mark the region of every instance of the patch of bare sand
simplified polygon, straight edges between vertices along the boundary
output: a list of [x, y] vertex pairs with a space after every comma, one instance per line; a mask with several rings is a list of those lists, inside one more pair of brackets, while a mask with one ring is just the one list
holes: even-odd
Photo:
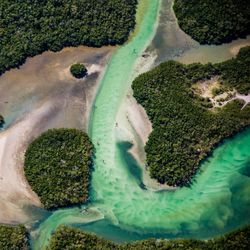
[[[7, 72], [0, 77], [0, 113], [5, 117], [6, 123], [5, 130], [0, 133], [0, 223], [22, 223], [31, 220], [32, 215], [26, 214], [23, 208], [24, 205], [29, 205], [42, 206], [37, 196], [31, 189], [25, 179], [23, 171], [24, 157], [24, 153], [29, 143], [40, 134], [50, 128], [61, 127], [70, 127], [85, 130], [87, 129], [89, 114], [94, 97], [98, 87], [98, 83], [100, 79], [113, 50], [112, 48], [108, 47], [97, 49], [85, 47], [79, 47], [77, 48], [67, 48], [58, 53], [46, 52], [33, 58], [29, 58], [25, 64], [18, 69], [14, 69]], [[70, 66], [75, 62], [84, 63], [89, 67], [89, 74], [87, 78], [78, 80], [72, 77], [69, 71]]]
[[23, 171], [23, 165], [25, 149], [34, 135], [40, 133], [46, 120], [51, 114], [51, 112], [55, 112], [49, 103], [47, 103], [25, 116], [13, 126], [0, 134], [0, 198], [1, 196], [0, 205], [1, 209], [0, 218], [0, 222], [11, 222], [27, 220], [27, 216], [22, 212], [20, 214], [22, 204], [26, 202], [37, 206], [41, 206], [39, 199], [35, 193], [31, 189], [25, 179]]
[[198, 94], [202, 97], [207, 98], [213, 98], [213, 89], [218, 88], [220, 86], [219, 83], [219, 78], [220, 77], [216, 76], [208, 80], [202, 81], [200, 81], [192, 85], [192, 90], [193, 88], [194, 92]]
[[153, 191], [156, 191], [168, 189], [173, 189], [167, 185], [163, 185], [158, 182], [150, 177], [150, 173], [146, 166], [146, 156], [144, 148], [148, 140], [148, 138], [152, 131], [152, 125], [143, 107], [139, 105], [133, 96], [131, 91], [127, 94], [126, 98], [121, 107], [119, 113], [117, 117], [116, 129], [118, 130], [120, 135], [122, 134], [125, 136], [120, 139], [130, 141], [133, 145], [129, 151], [142, 169], [142, 181], [146, 188]]
[[230, 90], [226, 88], [224, 88], [224, 92], [221, 93], [217, 95], [214, 95], [213, 90], [219, 88], [223, 90], [223, 86], [219, 81], [219, 76], [215, 76], [208, 80], [200, 81], [192, 85], [192, 90], [197, 94], [204, 98], [208, 98], [211, 102], [212, 104], [212, 108], [210, 109], [214, 110], [214, 108], [221, 108], [228, 104], [230, 102], [234, 100], [240, 100], [244, 101], [244, 106], [243, 104], [242, 109], [244, 109], [246, 105], [250, 104], [250, 94], [246, 95], [242, 95], [238, 93], [235, 89]]

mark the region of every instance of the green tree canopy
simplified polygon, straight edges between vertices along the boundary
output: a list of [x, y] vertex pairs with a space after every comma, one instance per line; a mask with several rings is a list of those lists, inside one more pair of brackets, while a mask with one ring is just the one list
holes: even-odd
[[3, 250], [28, 250], [29, 248], [29, 235], [25, 227], [21, 225], [17, 226], [0, 225], [0, 249]]
[[45, 208], [49, 209], [66, 206], [82, 202], [86, 202], [88, 199], [89, 180], [91, 171], [92, 161], [93, 146], [89, 138], [84, 132], [74, 129], [51, 129], [41, 135], [30, 144], [25, 154], [25, 162], [24, 167], [25, 175], [32, 188], [39, 196]]
[[244, 103], [238, 100], [232, 101], [222, 108], [218, 108], [213, 111], [209, 110], [211, 103], [206, 99], [193, 93], [191, 89], [192, 84], [200, 80], [204, 80], [209, 79], [214, 76], [219, 76], [222, 86], [228, 86], [248, 94], [250, 83], [249, 58], [250, 54], [250, 47], [242, 49], [237, 57], [219, 64], [208, 64], [204, 65], [197, 63], [189, 65], [184, 65], [173, 61], [169, 61], [162, 64], [149, 72], [143, 74], [136, 78], [132, 85], [135, 98], [145, 109], [153, 125], [153, 130], [146, 145], [145, 149], [147, 156], [147, 161], [150, 171], [152, 177], [157, 179], [161, 183], [166, 183], [172, 186], [181, 186], [189, 184], [199, 167], [200, 162], [210, 153], [214, 146], [220, 142], [225, 138], [231, 136], [250, 124], [250, 104], [242, 109]]
[[203, 44], [220, 44], [225, 42], [229, 42], [240, 37], [244, 37], [250, 33], [250, 1], [248, 0], [175, 0], [174, 8], [180, 27], [194, 39]]
[[97, 47], [105, 45], [111, 45], [122, 44], [127, 40], [130, 33], [134, 28], [137, 0], [67, 0], [0, 0], [0, 74], [13, 67], [16, 67], [23, 63], [27, 57], [36, 55], [47, 50], [58, 51], [67, 46], [75, 46], [84, 45]]
[[77, 78], [82, 78], [86, 76], [87, 74], [87, 68], [82, 64], [78, 64], [80, 63], [76, 64], [75, 64], [71, 66], [70, 71], [73, 76]]
[[149, 239], [141, 241], [119, 245], [96, 236], [92, 234], [86, 233], [78, 229], [73, 228], [65, 226], [59, 226], [52, 236], [47, 250], [77, 249], [78, 250], [147, 250], [232, 250], [248, 250], [250, 243], [250, 225], [243, 228], [227, 234], [221, 237], [206, 241], [189, 239], [185, 240], [165, 240]]

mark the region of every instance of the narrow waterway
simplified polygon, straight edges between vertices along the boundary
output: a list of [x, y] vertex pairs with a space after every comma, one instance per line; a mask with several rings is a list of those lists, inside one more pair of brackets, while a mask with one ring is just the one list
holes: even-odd
[[133, 38], [125, 45], [116, 50], [107, 68], [93, 107], [92, 116], [89, 126], [89, 133], [96, 148], [95, 161], [95, 167], [92, 175], [91, 194], [91, 200], [87, 210], [77, 207], [58, 210], [51, 214], [46, 220], [39, 222], [32, 234], [34, 249], [41, 249], [45, 246], [52, 232], [59, 224], [69, 224], [119, 242], [146, 238], [151, 236], [172, 238], [177, 237], [188, 237], [205, 238], [217, 235], [250, 222], [248, 214], [250, 210], [250, 128], [231, 139], [227, 140], [213, 152], [211, 156], [202, 164], [200, 173], [196, 176], [191, 187], [157, 192], [150, 191], [139, 185], [137, 179], [132, 175], [128, 165], [127, 144], [118, 143], [118, 138], [122, 138], [121, 131], [116, 128], [116, 117], [130, 87], [137, 60], [153, 38], [156, 31], [156, 27], [161, 0], [145, 0], [143, 9], [144, 13], [140, 26]]

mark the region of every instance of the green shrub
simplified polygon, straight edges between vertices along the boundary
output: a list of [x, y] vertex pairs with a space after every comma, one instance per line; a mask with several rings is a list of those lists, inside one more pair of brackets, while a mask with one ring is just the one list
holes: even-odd
[[0, 117], [0, 128], [2, 128], [4, 124], [5, 123], [4, 118], [1, 114]]
[[222, 94], [227, 90], [223, 87], [217, 87], [212, 89], [212, 94], [214, 97]]
[[87, 68], [82, 64], [75, 64], [71, 66], [70, 71], [73, 76], [77, 78], [82, 78], [86, 76], [87, 74]]

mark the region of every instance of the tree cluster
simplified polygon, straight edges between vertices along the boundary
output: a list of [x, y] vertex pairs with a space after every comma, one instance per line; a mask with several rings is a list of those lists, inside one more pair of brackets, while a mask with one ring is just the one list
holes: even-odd
[[89, 180], [91, 171], [93, 146], [87, 135], [81, 131], [74, 129], [51, 129], [44, 133], [30, 144], [25, 154], [25, 163], [24, 169], [25, 175], [34, 192], [36, 192], [41, 200], [42, 203], [46, 209], [52, 209], [88, 201]]
[[0, 249], [3, 250], [28, 250], [29, 248], [29, 235], [25, 227], [21, 225], [17, 226], [14, 226], [0, 225]]
[[1, 114], [0, 117], [0, 128], [2, 128], [4, 124], [5, 123], [4, 118]]
[[238, 92], [242, 94], [246, 94], [250, 93], [250, 47], [248, 46], [249, 47], [242, 48], [236, 58], [227, 61], [223, 63], [218, 65], [219, 69], [221, 73], [223, 83], [227, 86], [231, 88], [235, 88]]
[[111, 249], [113, 250], [117, 249], [117, 245], [114, 243], [98, 237], [97, 236], [92, 234], [86, 233], [81, 230], [66, 226], [62, 225], [57, 228], [57, 229], [53, 235], [52, 235], [51, 239], [47, 248], [47, 250], [71, 249], [86, 250], [101, 250], [99, 249], [107, 250]]
[[65, 226], [59, 226], [52, 236], [49, 245], [47, 249], [50, 250], [73, 249], [84, 250], [230, 250], [228, 249], [237, 250], [248, 250], [250, 243], [250, 225], [221, 237], [206, 241], [198, 240], [163, 240], [151, 239], [130, 243], [119, 245], [96, 236], [92, 234], [86, 233], [80, 230]]
[[124, 43], [135, 26], [135, 19], [137, 0], [77, 0], [0, 0], [0, 74], [13, 67], [16, 67], [23, 63], [27, 57], [36, 55], [47, 50], [58, 51], [67, 46], [73, 46], [84, 45], [98, 47], [104, 45], [114, 45]]
[[250, 104], [243, 108], [244, 102], [237, 100], [232, 101], [222, 108], [218, 108], [212, 111], [208, 109], [209, 103], [206, 99], [194, 94], [191, 90], [192, 84], [200, 80], [205, 80], [209, 79], [213, 76], [221, 76], [222, 84], [230, 84], [237, 88], [241, 89], [241, 79], [249, 79], [250, 75], [250, 70], [245, 68], [249, 60], [249, 55], [250, 47], [241, 50], [237, 58], [215, 65], [209, 64], [205, 65], [199, 64], [184, 65], [173, 61], [169, 61], [160, 65], [151, 71], [143, 74], [136, 78], [132, 85], [136, 100], [145, 108], [153, 126], [153, 130], [146, 145], [145, 149], [147, 156], [147, 163], [152, 177], [157, 179], [161, 183], [166, 183], [172, 186], [181, 186], [190, 184], [192, 178], [196, 173], [200, 163], [211, 151], [214, 147], [225, 138], [233, 135], [241, 130], [245, 127], [250, 124]]
[[80, 79], [81, 78], [85, 77], [87, 74], [87, 69], [83, 64], [79, 64], [80, 63], [76, 64], [73, 64], [70, 69], [71, 74], [76, 78]]
[[203, 44], [220, 44], [225, 42], [229, 42], [237, 38], [242, 38], [249, 34], [250, 34], [250, 1], [246, 0], [187, 0], [175, 0], [174, 6], [174, 10], [181, 28], [194, 39]]

